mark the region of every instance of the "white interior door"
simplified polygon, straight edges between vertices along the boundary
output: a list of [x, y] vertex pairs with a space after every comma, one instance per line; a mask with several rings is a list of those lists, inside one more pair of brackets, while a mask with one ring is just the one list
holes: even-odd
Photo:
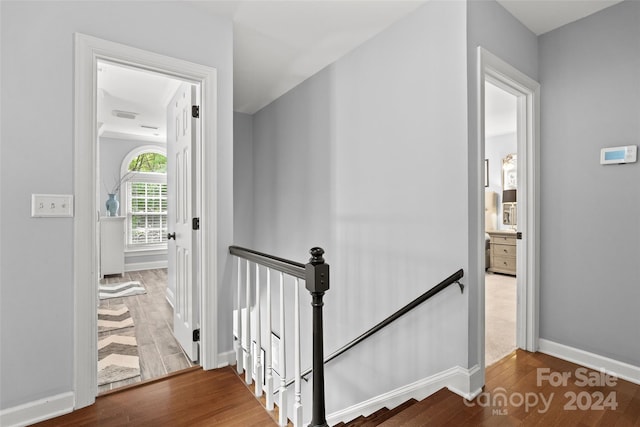
[[194, 332], [199, 326], [197, 281], [195, 247], [196, 240], [193, 229], [194, 207], [193, 186], [195, 147], [199, 127], [192, 115], [192, 107], [196, 98], [196, 87], [186, 83], [179, 88], [167, 108], [167, 115], [169, 122], [167, 128], [167, 157], [168, 161], [167, 182], [168, 212], [168, 228], [169, 286], [174, 292], [174, 335], [192, 362], [199, 359], [198, 343], [194, 336]]

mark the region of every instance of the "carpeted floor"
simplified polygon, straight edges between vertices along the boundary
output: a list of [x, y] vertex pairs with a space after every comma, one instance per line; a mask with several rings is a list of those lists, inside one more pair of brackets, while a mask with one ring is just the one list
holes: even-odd
[[485, 273], [485, 364], [488, 366], [499, 360], [516, 349], [516, 315], [517, 311], [516, 288], [516, 278], [512, 276], [490, 273]]

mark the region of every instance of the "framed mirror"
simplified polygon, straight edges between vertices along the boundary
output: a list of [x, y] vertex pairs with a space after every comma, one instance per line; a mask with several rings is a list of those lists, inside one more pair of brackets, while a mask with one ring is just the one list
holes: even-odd
[[517, 154], [513, 153], [515, 154], [510, 154], [505, 157], [502, 162], [502, 184], [503, 190], [513, 190], [517, 189]]

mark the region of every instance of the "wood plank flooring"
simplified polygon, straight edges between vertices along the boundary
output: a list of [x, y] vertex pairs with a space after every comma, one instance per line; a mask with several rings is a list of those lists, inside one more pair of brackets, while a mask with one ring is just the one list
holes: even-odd
[[123, 277], [119, 275], [108, 276], [100, 282], [110, 284], [138, 280], [145, 288], [148, 293], [126, 297], [101, 300], [101, 306], [109, 306], [124, 304], [128, 307], [134, 322], [134, 327], [129, 330], [121, 330], [99, 334], [99, 340], [108, 334], [135, 335], [138, 345], [141, 373], [140, 377], [125, 380], [100, 386], [98, 392], [102, 393], [138, 382], [156, 378], [188, 368], [193, 365], [173, 336], [173, 310], [166, 299], [167, 269], [154, 269], [145, 271], [127, 272]]
[[230, 366], [211, 371], [196, 370], [172, 376], [166, 379], [98, 397], [95, 404], [66, 415], [36, 424], [36, 426], [166, 426], [271, 426], [277, 425], [238, 377]]
[[[580, 386], [576, 384], [579, 366], [547, 355], [517, 350], [487, 369], [487, 383], [481, 396], [469, 403], [445, 388], [422, 401], [405, 407], [390, 418], [381, 417], [376, 424], [373, 419], [356, 421], [345, 425], [367, 426], [378, 425], [387, 427], [458, 426], [539, 426], [543, 427], [588, 426], [640, 426], [640, 385], [617, 379], [615, 386]], [[177, 375], [163, 380], [98, 397], [94, 405], [64, 416], [38, 424], [38, 426], [178, 426], [267, 426], [276, 424], [231, 366], [213, 371], [199, 370]], [[568, 408], [569, 400], [567, 393], [588, 393], [594, 403], [597, 392], [615, 395], [616, 408], [592, 409]], [[566, 386], [553, 386], [548, 380], [538, 384], [538, 368], [550, 368], [549, 373], [571, 373]], [[512, 398], [518, 394], [526, 397], [528, 393], [544, 396], [551, 403], [547, 408], [540, 402], [527, 408], [522, 401]], [[493, 400], [500, 393], [507, 396], [507, 403]]]

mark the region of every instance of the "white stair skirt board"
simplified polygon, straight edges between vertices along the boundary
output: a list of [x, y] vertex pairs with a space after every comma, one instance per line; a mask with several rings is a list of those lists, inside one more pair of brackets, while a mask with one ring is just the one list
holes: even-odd
[[574, 363], [599, 371], [604, 369], [607, 373], [615, 375], [618, 378], [640, 385], [640, 367], [599, 355], [544, 339], [539, 339], [539, 351], [546, 354]]
[[472, 392], [467, 390], [473, 375], [481, 370], [476, 365], [472, 369], [454, 367], [431, 376], [372, 398], [342, 410], [330, 414], [326, 417], [328, 425], [334, 425], [341, 422], [347, 422], [361, 416], [367, 416], [385, 407], [392, 409], [411, 399], [422, 400], [433, 394], [444, 387], [466, 399], [471, 399], [481, 392], [481, 388]]
[[73, 392], [67, 392], [14, 407], [5, 409], [0, 412], [0, 425], [4, 427], [13, 427], [30, 425], [39, 422], [72, 412], [74, 407], [75, 398]]

